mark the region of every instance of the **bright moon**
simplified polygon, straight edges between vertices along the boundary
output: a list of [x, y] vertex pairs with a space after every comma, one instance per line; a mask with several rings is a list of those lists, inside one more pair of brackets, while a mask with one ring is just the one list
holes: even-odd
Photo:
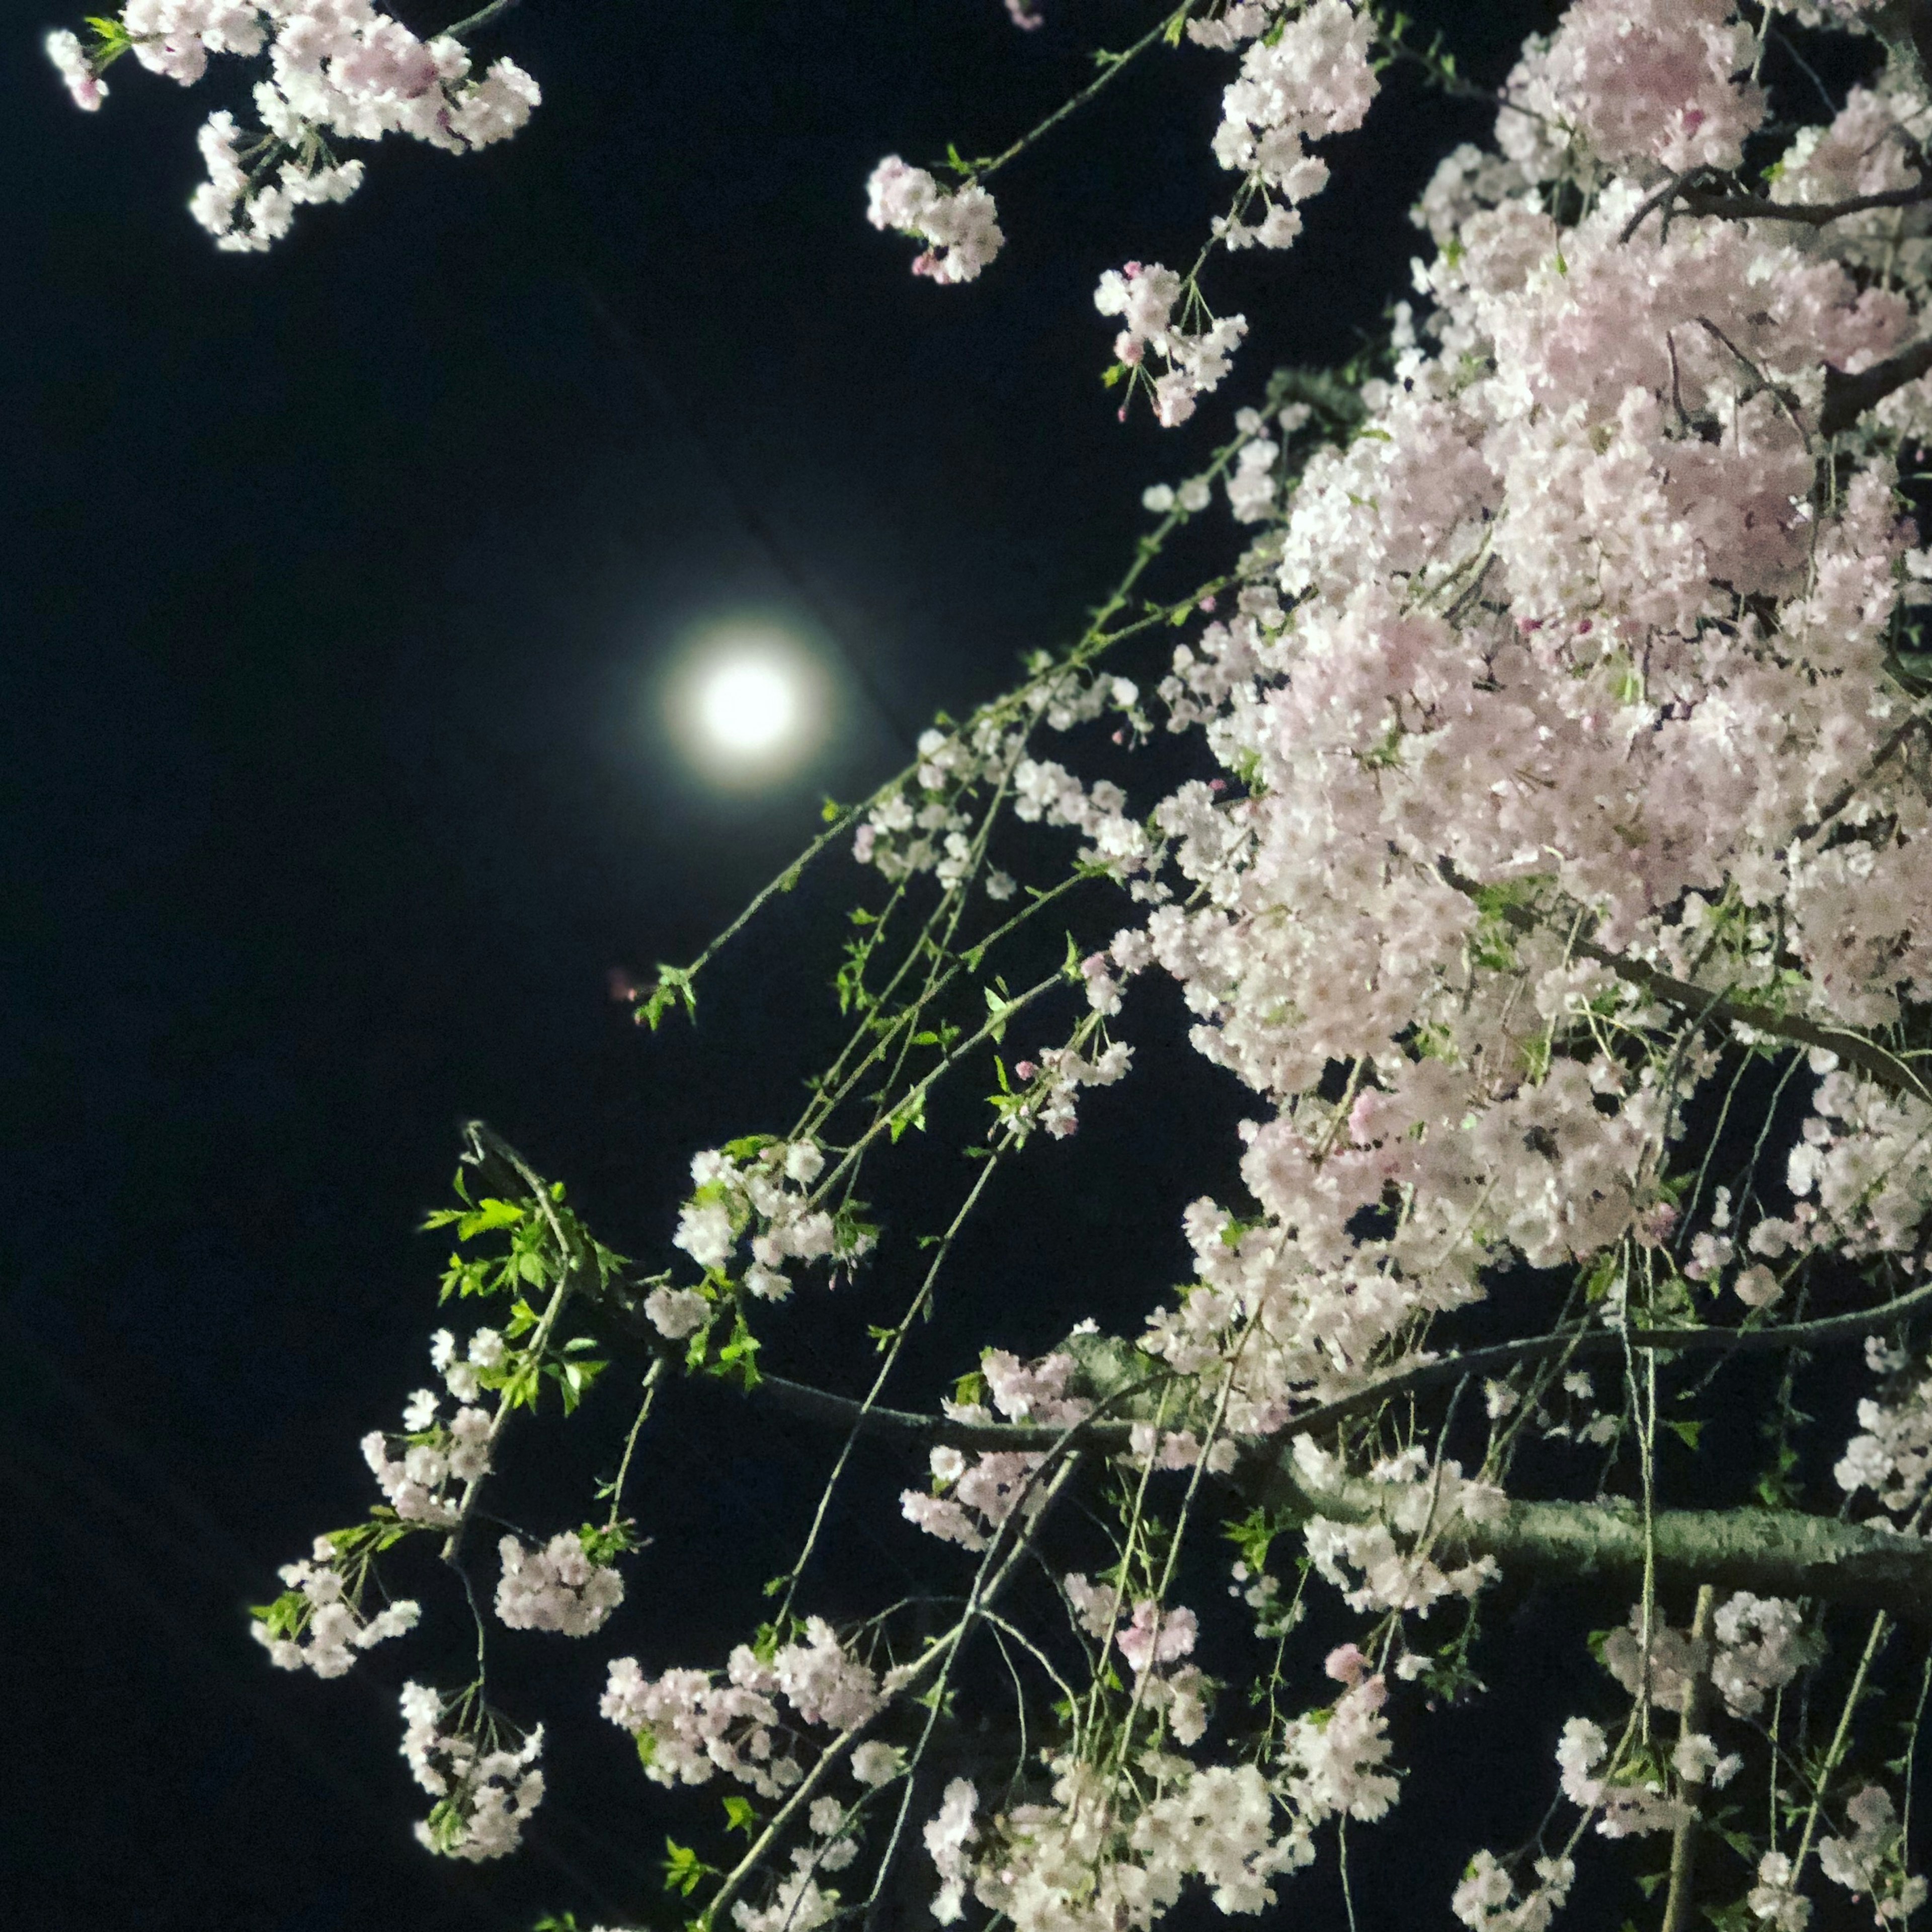
[[800, 706], [795, 678], [776, 659], [764, 654], [730, 656], [721, 653], [719, 662], [700, 673], [698, 706], [698, 719], [706, 736], [723, 752], [754, 754], [770, 752], [780, 746], [796, 728]]
[[716, 784], [734, 789], [759, 786], [781, 778], [808, 758], [824, 735], [827, 693], [824, 670], [805, 641], [780, 621], [747, 614], [712, 621], [687, 634], [679, 649], [668, 690], [668, 722], [686, 756]]

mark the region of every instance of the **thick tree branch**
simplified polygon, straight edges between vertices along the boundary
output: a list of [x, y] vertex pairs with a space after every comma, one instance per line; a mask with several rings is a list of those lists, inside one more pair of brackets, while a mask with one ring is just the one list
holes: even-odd
[[1733, 220], [1772, 220], [1816, 229], [1856, 213], [1920, 205], [1932, 201], [1932, 182], [1922, 181], [1909, 187], [1850, 196], [1835, 202], [1809, 204], [1781, 202], [1762, 196], [1682, 188], [1676, 194], [1675, 208], [1688, 214]]
[[1824, 395], [1820, 422], [1820, 432], [1828, 438], [1850, 428], [1864, 413], [1889, 395], [1932, 370], [1932, 338], [1926, 338], [1854, 375], [1826, 366]]
[[[1687, 1766], [1680, 1771], [1687, 1810], [1674, 1830], [1669, 1872], [1669, 1887], [1660, 1932], [1690, 1932], [1706, 1773]], [[1707, 1582], [1699, 1586], [1690, 1630], [1692, 1654], [1696, 1661], [1684, 1690], [1681, 1711], [1680, 1740], [1702, 1734], [1707, 1720], [1711, 1695], [1709, 1639], [1715, 1604], [1714, 1588]]]
[[[1932, 1621], [1932, 1540], [1886, 1529], [1793, 1512], [1745, 1508], [1720, 1510], [1664, 1510], [1651, 1519], [1658, 1582], [1691, 1589], [1702, 1583], [1772, 1597], [1808, 1598], [1888, 1612], [1907, 1621]], [[1460, 1518], [1442, 1530], [1433, 1546], [1440, 1561], [1493, 1556], [1500, 1564], [1568, 1580], [1640, 1582], [1646, 1565], [1645, 1525], [1640, 1510], [1618, 1498], [1586, 1503], [1510, 1501], [1495, 1522], [1474, 1525]], [[1381, 1520], [1388, 1500], [1387, 1488], [1363, 1478], [1314, 1478], [1283, 1456], [1252, 1484], [1257, 1501], [1293, 1514], [1359, 1524]]]

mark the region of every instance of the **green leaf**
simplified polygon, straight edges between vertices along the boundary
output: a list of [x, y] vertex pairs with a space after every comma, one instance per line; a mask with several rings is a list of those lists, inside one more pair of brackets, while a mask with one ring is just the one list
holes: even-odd
[[730, 1336], [719, 1349], [717, 1363], [712, 1372], [727, 1379], [736, 1379], [746, 1392], [755, 1388], [761, 1378], [754, 1360], [761, 1345], [747, 1325], [741, 1307], [733, 1310], [734, 1326]]
[[659, 964], [657, 968], [658, 979], [650, 993], [636, 1010], [637, 1016], [655, 1032], [664, 1012], [674, 1005], [682, 1005], [688, 1016], [695, 1020], [696, 1000], [692, 974], [688, 970]]
[[715, 1868], [704, 1863], [690, 1847], [682, 1846], [668, 1837], [666, 1840], [667, 1856], [663, 1862], [665, 1888], [688, 1898], [706, 1876], [715, 1875]]
[[1690, 1450], [1694, 1451], [1699, 1448], [1699, 1439], [1704, 1424], [1701, 1420], [1666, 1420], [1664, 1426]]
[[726, 1796], [722, 1801], [728, 1830], [742, 1831], [748, 1838], [754, 1834], [757, 1828], [757, 1816], [754, 1808], [748, 1799], [740, 1796]]
[[485, 1232], [514, 1226], [524, 1220], [527, 1210], [519, 1204], [492, 1197], [485, 1197], [472, 1210], [458, 1219], [457, 1238], [465, 1243]]

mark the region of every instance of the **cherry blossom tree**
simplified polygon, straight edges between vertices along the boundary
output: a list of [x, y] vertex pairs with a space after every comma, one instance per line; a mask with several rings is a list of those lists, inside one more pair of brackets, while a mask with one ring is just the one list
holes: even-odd
[[[903, 1515], [928, 1538], [928, 1593], [847, 1626], [812, 1603], [825, 1504], [799, 1527], [763, 1627], [668, 1658], [646, 1612], [609, 1661], [603, 1716], [635, 1738], [648, 1786], [711, 1786], [724, 1815], [710, 1842], [674, 1845], [639, 1883], [638, 1921], [797, 1932], [896, 1923], [916, 1887], [939, 1922], [1024, 1932], [1147, 1928], [1191, 1893], [1230, 1915], [1292, 1901], [1296, 1873], [1403, 1831], [1401, 1736], [1430, 1749], [1430, 1712], [1480, 1695], [1499, 1582], [1523, 1574], [1609, 1596], [1610, 1629], [1550, 1712], [1548, 1807], [1511, 1844], [1474, 1846], [1438, 1906], [1475, 1932], [1542, 1932], [1593, 1862], [1622, 1862], [1670, 1931], [1800, 1932], [1821, 1899], [1906, 1919], [1924, 1901], [1908, 1840], [1918, 1730], [1932, 1682], [1932, 555], [1910, 512], [1932, 440], [1932, 86], [1928, 9], [1873, 0], [1576, 0], [1498, 92], [1492, 134], [1443, 156], [1414, 212], [1421, 252], [1382, 339], [1353, 365], [1250, 379], [1244, 317], [1210, 306], [1220, 253], [1292, 243], [1394, 62], [1478, 93], [1450, 50], [1370, 0], [1184, 0], [1046, 124], [1185, 39], [1226, 65], [1214, 154], [1232, 178], [1198, 256], [1184, 270], [1124, 256], [1094, 292], [1123, 412], [1145, 406], [1164, 424], [1239, 401], [1213, 460], [1148, 495], [1131, 563], [1082, 635], [964, 721], [929, 729], [914, 762], [819, 836], [700, 958], [660, 970], [637, 1016], [653, 1029], [695, 1009], [719, 950], [810, 866], [849, 868], [851, 935], [832, 991], [850, 1034], [794, 1119], [696, 1154], [662, 1252], [616, 1256], [578, 1216], [563, 1186], [479, 1123], [468, 1130], [426, 1384], [362, 1446], [382, 1500], [321, 1538], [255, 1615], [274, 1664], [336, 1677], [431, 1619], [474, 1617], [476, 1664], [448, 1687], [412, 1680], [401, 1749], [430, 1801], [423, 1843], [473, 1860], [513, 1850], [545, 1784], [538, 1714], [493, 1701], [505, 1642], [604, 1641], [650, 1558], [625, 1510], [675, 1384], [822, 1425], [827, 1496], [862, 1435], [907, 1460]], [[1132, 1109], [1138, 1057], [1181, 1049], [1132, 1027], [1136, 980], [1177, 982], [1192, 1019], [1186, 1042], [1246, 1094], [1239, 1198], [1178, 1200], [1193, 1276], [1124, 1334], [1088, 1322], [1042, 1358], [994, 1348], [944, 1394], [905, 1384], [908, 1337], [940, 1298], [974, 1294], [950, 1265], [960, 1233], [1012, 1164], [1076, 1132], [1083, 1109]], [[485, 16], [424, 43], [362, 0], [138, 0], [50, 52], [83, 107], [128, 54], [191, 83], [211, 55], [265, 60], [256, 139], [218, 114], [202, 130], [212, 176], [193, 213], [230, 248], [267, 246], [296, 207], [351, 193], [362, 178], [335, 145], [394, 132], [460, 151], [513, 132], [538, 100], [506, 58], [476, 78], [465, 38]], [[865, 212], [915, 241], [913, 270], [944, 285], [996, 273], [1003, 233], [988, 182], [1028, 147], [939, 166], [888, 157]], [[632, 1401], [590, 1520], [560, 1498], [541, 1533], [491, 1523], [491, 1478], [529, 1431], [622, 1381]], [[942, 1092], [984, 1096], [958, 1195], [920, 1229], [874, 1224], [861, 1194]], [[1677, 1455], [1727, 1390], [1759, 1404], [1755, 1492], [1715, 1497]], [[808, 1300], [854, 1364], [848, 1390], [792, 1380], [760, 1352], [771, 1304]], [[1090, 775], [1096, 739], [1132, 749], [1158, 733], [1192, 748], [1196, 775], [1131, 801]], [[1207, 581], [1148, 596], [1184, 526], [1220, 530], [1224, 562]], [[944, 1742], [975, 1703], [1006, 1754], [954, 1768]], [[1806, 1412], [1856, 1384], [1856, 1421], [1834, 1432]]]

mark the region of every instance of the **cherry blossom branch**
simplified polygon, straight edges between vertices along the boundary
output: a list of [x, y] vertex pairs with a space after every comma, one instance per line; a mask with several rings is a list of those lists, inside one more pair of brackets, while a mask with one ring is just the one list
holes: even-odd
[[[1396, 1397], [1568, 1352], [1586, 1360], [1620, 1355], [1625, 1346], [1674, 1354], [1756, 1354], [1818, 1348], [1857, 1340], [1932, 1307], [1932, 1281], [1873, 1307], [1798, 1322], [1736, 1328], [1714, 1326], [1656, 1328], [1563, 1330], [1427, 1359], [1292, 1418], [1269, 1442], [1316, 1434]], [[963, 1450], [1033, 1452], [1051, 1449], [1066, 1432], [1034, 1424], [963, 1421], [940, 1414], [893, 1408], [766, 1373], [742, 1395], [804, 1421], [847, 1429], [856, 1435], [896, 1435], [920, 1448], [950, 1446]], [[596, 1312], [612, 1318], [600, 1339], [622, 1353], [642, 1352], [652, 1362], [682, 1355], [682, 1345], [665, 1340], [636, 1304], [610, 1297], [586, 1297]], [[1118, 1451], [1130, 1446], [1134, 1424], [1094, 1418], [1077, 1426], [1075, 1438], [1084, 1447]]]
[[1905, 743], [1914, 732], [1922, 729], [1928, 722], [1924, 706], [1922, 703], [1876, 748], [1864, 768], [1856, 777], [1846, 782], [1820, 811], [1816, 818], [1798, 827], [1792, 837], [1793, 848], [1812, 838], [1838, 816], [1853, 800], [1859, 790]]
[[[1932, 1085], [1904, 1060], [1864, 1034], [1814, 1022], [1755, 1001], [1743, 1000], [1676, 977], [1648, 964], [1579, 937], [1570, 943], [1573, 952], [1604, 966], [1620, 979], [1679, 1010], [1722, 1027], [1740, 1026], [1829, 1052], [1891, 1092], [1932, 1103]], [[1528, 908], [1506, 903], [1494, 909], [1506, 924], [1526, 934], [1543, 930], [1543, 921]], [[1474, 901], [1483, 889], [1444, 858], [1438, 861], [1438, 874], [1453, 889]]]
[[1682, 193], [1679, 206], [1687, 213], [1733, 220], [1772, 219], [1817, 228], [1858, 212], [1915, 206], [1932, 200], [1932, 181], [1922, 181], [1913, 186], [1850, 196], [1835, 202], [1809, 204], [1780, 202], [1766, 196], [1686, 189]]
[[[967, 1605], [952, 1629], [935, 1640], [898, 1682], [893, 1695], [898, 1699], [915, 1690], [940, 1665], [942, 1688], [953, 1659], [985, 1611], [1000, 1600], [1022, 1567], [1046, 1515], [1082, 1460], [1069, 1430], [1056, 1432], [1062, 1457], [1046, 1487], [1040, 1505], [1027, 1517], [1018, 1506], [1000, 1528], [1012, 1528], [1010, 1544], [1004, 1550], [998, 1534], [977, 1570]], [[796, 1816], [809, 1804], [821, 1786], [877, 1720], [878, 1711], [842, 1731], [826, 1745], [817, 1761], [724, 1879], [694, 1924], [707, 1932], [755, 1873]], [[941, 1699], [935, 1696], [932, 1708], [935, 1716]]]
[[[546, 1220], [559, 1252], [559, 1274], [549, 1300], [526, 1347], [529, 1360], [541, 1364], [544, 1352], [577, 1282], [579, 1256], [557, 1217], [550, 1193], [521, 1157], [482, 1121], [471, 1121], [464, 1130], [471, 1164], [481, 1166], [485, 1156], [507, 1164], [517, 1176], [532, 1204]], [[484, 1470], [468, 1481], [441, 1552], [442, 1562], [460, 1570], [460, 1552], [469, 1522], [490, 1469], [487, 1459]], [[490, 1460], [513, 1408], [506, 1391], [500, 1394], [487, 1441]]]

